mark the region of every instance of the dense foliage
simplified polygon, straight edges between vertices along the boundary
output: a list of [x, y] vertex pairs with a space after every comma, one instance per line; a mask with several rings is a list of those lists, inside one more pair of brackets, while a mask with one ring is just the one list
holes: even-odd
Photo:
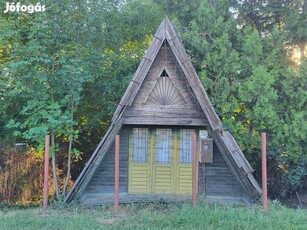
[[[39, 150], [43, 148], [44, 135], [48, 133], [52, 135], [53, 164], [56, 189], [59, 198], [59, 190], [66, 190], [62, 182], [57, 186], [57, 169], [68, 171], [66, 178], [70, 177], [70, 165], [72, 161], [72, 179], [76, 178], [83, 166], [107, 128], [115, 108], [163, 17], [167, 14], [174, 23], [217, 112], [226, 128], [233, 134], [256, 171], [256, 177], [260, 172], [260, 132], [265, 131], [268, 136], [269, 170], [269, 191], [272, 197], [283, 197], [297, 190], [307, 188], [307, 93], [306, 58], [307, 32], [306, 26], [307, 2], [303, 0], [281, 1], [274, 0], [240, 1], [233, 0], [193, 1], [158, 0], [96, 1], [57, 1], [41, 1], [46, 7], [46, 11], [32, 14], [11, 12], [0, 15], [0, 151], [2, 155], [17, 142], [26, 142], [29, 147], [34, 147]], [[1, 162], [1, 168], [8, 162]]]

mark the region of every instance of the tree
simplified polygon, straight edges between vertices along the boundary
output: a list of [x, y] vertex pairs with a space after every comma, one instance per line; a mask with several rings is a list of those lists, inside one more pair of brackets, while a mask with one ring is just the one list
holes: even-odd
[[[304, 30], [297, 27], [291, 27], [290, 17], [302, 18], [300, 1], [285, 4], [281, 9], [277, 9], [274, 1], [246, 1], [242, 2], [214, 1], [204, 1], [199, 4], [193, 15], [183, 16], [178, 17], [183, 41], [190, 54], [205, 87], [225, 127], [230, 130], [236, 138], [250, 162], [260, 171], [260, 133], [263, 131], [267, 132], [271, 172], [269, 186], [272, 197], [282, 197], [301, 187], [305, 186], [307, 171], [303, 170], [307, 159], [305, 142], [307, 129], [305, 120], [307, 116], [306, 111], [306, 67], [305, 63], [298, 64], [293, 62], [289, 53], [293, 47], [294, 41], [304, 40], [306, 36]], [[292, 31], [296, 31], [295, 36], [289, 37]], [[188, 4], [184, 7], [194, 7]], [[282, 12], [288, 12], [284, 17]]]
[[[20, 136], [31, 143], [37, 143], [39, 148], [43, 147], [43, 138], [47, 133], [51, 134], [53, 175], [57, 198], [59, 199], [59, 190], [56, 169], [56, 149], [58, 145], [55, 142], [55, 138], [65, 139], [69, 141], [69, 148], [68, 159], [70, 160], [72, 149], [72, 143], [77, 137], [79, 131], [75, 129], [76, 123], [72, 116], [79, 102], [84, 83], [91, 80], [91, 76], [88, 74], [85, 59], [84, 50], [80, 41], [80, 35], [82, 28], [82, 13], [78, 7], [78, 2], [74, 5], [67, 2], [55, 2], [50, 6], [50, 10], [39, 14], [22, 14], [17, 17], [14, 15], [9, 15], [6, 22], [11, 26], [9, 27], [4, 24], [2, 44], [7, 44], [6, 48], [9, 56], [8, 60], [3, 63], [2, 74], [5, 87], [5, 91], [2, 93], [4, 100], [22, 99], [19, 109], [20, 112], [16, 114], [16, 119], [12, 119], [7, 126], [16, 128], [15, 135]], [[66, 187], [66, 183], [63, 190], [65, 194]], [[69, 169], [67, 176], [69, 178]]]
[[[151, 37], [144, 34], [135, 20], [138, 10], [150, 9], [148, 4], [137, 4], [133, 1], [123, 5], [119, 2], [91, 1], [84, 2], [80, 1], [56, 1], [48, 5], [48, 11], [40, 14], [23, 14], [19, 15], [11, 14], [2, 19], [2, 26], [4, 33], [2, 34], [1, 45], [7, 55], [1, 66], [2, 73], [1, 82], [4, 88], [1, 92], [4, 101], [10, 102], [15, 100], [20, 102], [8, 116], [3, 116], [3, 122], [8, 128], [15, 129], [14, 134], [39, 149], [43, 148], [43, 138], [46, 133], [51, 133], [53, 177], [57, 197], [59, 200], [60, 192], [56, 171], [56, 154], [61, 146], [61, 142], [68, 142], [68, 153], [67, 176], [61, 193], [65, 195], [70, 173], [71, 154], [78, 152], [72, 148], [72, 143], [78, 139], [80, 130], [89, 139], [86, 129], [91, 129], [90, 133], [97, 136], [94, 130], [107, 125], [111, 115], [127, 84], [136, 65], [142, 57]], [[143, 20], [144, 25], [149, 25], [154, 17], [153, 10]], [[10, 103], [6, 103], [3, 107], [5, 112], [9, 112]]]

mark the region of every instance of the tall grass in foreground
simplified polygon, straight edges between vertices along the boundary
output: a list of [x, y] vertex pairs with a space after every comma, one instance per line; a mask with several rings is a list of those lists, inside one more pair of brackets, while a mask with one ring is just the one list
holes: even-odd
[[201, 203], [194, 209], [188, 204], [157, 204], [144, 203], [140, 204], [121, 205], [121, 210], [119, 215], [114, 215], [112, 206], [87, 207], [75, 206], [55, 209], [49, 208], [46, 214], [42, 213], [40, 208], [31, 208], [22, 210], [4, 209], [0, 212], [0, 229], [86, 229], [155, 229], [241, 229], [302, 229], [307, 229], [307, 210], [298, 210], [290, 209], [280, 205], [269, 205], [269, 211], [266, 215], [259, 206], [248, 207]]

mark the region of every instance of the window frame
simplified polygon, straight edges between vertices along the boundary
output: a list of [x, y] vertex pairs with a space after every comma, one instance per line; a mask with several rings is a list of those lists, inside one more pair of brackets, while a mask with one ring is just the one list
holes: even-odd
[[[131, 156], [130, 154], [131, 163], [138, 164], [146, 164], [150, 162], [158, 164], [192, 164], [192, 135], [195, 134], [197, 135], [197, 143], [199, 140], [198, 133], [200, 127], [148, 127], [140, 126], [142, 127], [132, 127], [130, 139], [130, 146]], [[165, 146], [159, 147], [159, 139], [158, 134], [159, 130], [168, 132], [167, 137], [168, 141], [161, 144]], [[161, 150], [164, 151], [168, 151], [168, 160], [162, 155], [166, 154], [158, 154], [159, 148], [164, 148], [167, 146], [168, 150]], [[141, 132], [146, 132], [145, 137], [141, 137], [145, 134]], [[162, 135], [161, 140], [164, 138]]]
[[192, 153], [193, 149], [192, 144], [192, 135], [197, 133], [195, 129], [179, 129], [178, 132], [179, 133], [178, 137], [178, 141], [179, 143], [177, 144], [178, 152], [178, 163], [181, 164], [192, 164]]
[[[150, 132], [149, 128], [137, 127], [136, 127], [132, 129], [132, 133], [131, 150], [132, 151], [131, 158], [132, 163], [139, 164], [141, 164], [148, 163], [149, 159], [150, 136], [151, 135]], [[146, 130], [146, 134], [145, 137], [139, 138], [139, 137], [143, 135]]]
[[[171, 128], [156, 128], [155, 131], [155, 163], [160, 164], [171, 164], [173, 160], [173, 156], [172, 158], [173, 153], [172, 149], [173, 141], [174, 130]], [[158, 136], [158, 134], [160, 131], [162, 135]]]

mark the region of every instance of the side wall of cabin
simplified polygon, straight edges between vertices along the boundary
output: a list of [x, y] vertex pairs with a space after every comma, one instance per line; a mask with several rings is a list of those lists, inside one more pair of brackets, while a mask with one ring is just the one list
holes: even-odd
[[221, 153], [216, 144], [214, 142], [213, 149], [213, 163], [207, 163], [205, 166], [205, 196], [215, 196], [219, 197], [220, 196], [225, 197], [223, 196], [234, 197], [244, 197], [245, 193], [232, 172], [223, 158]]
[[[94, 203], [99, 202], [98, 199], [101, 199], [103, 195], [114, 193], [114, 186], [115, 174], [114, 176], [115, 168], [115, 142], [113, 141], [103, 160], [101, 162], [96, 171], [83, 192], [80, 198], [81, 202], [88, 203]], [[128, 192], [128, 174], [129, 144], [129, 140], [130, 128], [127, 126], [123, 126], [119, 133], [120, 137], [120, 159], [119, 166], [120, 170], [119, 175], [119, 183], [120, 187], [119, 190], [122, 194]]]

